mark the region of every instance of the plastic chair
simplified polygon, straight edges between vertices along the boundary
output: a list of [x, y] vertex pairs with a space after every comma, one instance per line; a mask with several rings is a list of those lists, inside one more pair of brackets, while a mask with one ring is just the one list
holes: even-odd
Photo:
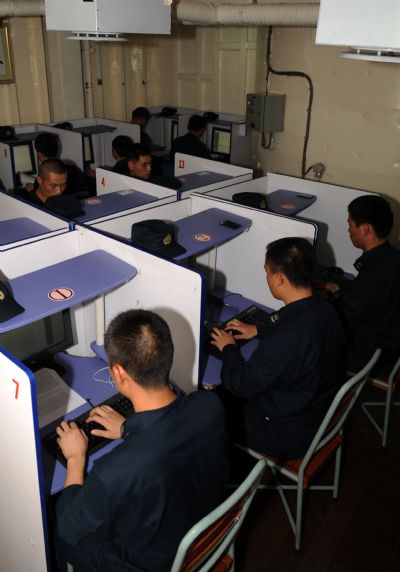
[[[393, 396], [400, 382], [400, 356], [388, 376], [376, 377], [370, 377], [369, 380], [374, 387], [386, 391], [386, 397], [385, 401], [373, 402], [364, 402], [361, 407], [382, 438], [382, 447], [386, 447], [387, 443], [391, 406], [396, 406], [400, 405], [400, 402], [393, 401]], [[384, 416], [383, 425], [380, 425], [369, 410], [372, 407], [384, 407]]]
[[[277, 489], [280, 495], [292, 529], [295, 536], [295, 550], [300, 550], [301, 543], [302, 523], [303, 493], [305, 489], [314, 490], [333, 490], [333, 498], [337, 500], [338, 494], [341, 457], [341, 450], [343, 435], [343, 425], [365, 384], [372, 368], [381, 354], [381, 350], [377, 349], [367, 365], [361, 371], [354, 375], [339, 389], [330, 406], [316, 434], [303, 458], [281, 462], [273, 458], [240, 445], [237, 446], [258, 459], [265, 459], [276, 480], [276, 486], [262, 485], [258, 488]], [[309, 483], [319, 470], [335, 453], [335, 466], [333, 484], [310, 486]], [[293, 490], [297, 491], [296, 511], [295, 516], [292, 512], [285, 494], [284, 490]], [[283, 476], [297, 484], [284, 484], [279, 480], [279, 476]]]
[[257, 463], [247, 477], [237, 489], [220, 505], [196, 524], [183, 538], [178, 549], [170, 572], [223, 572], [234, 569], [234, 542], [257, 489], [266, 465], [265, 459], [259, 459]]

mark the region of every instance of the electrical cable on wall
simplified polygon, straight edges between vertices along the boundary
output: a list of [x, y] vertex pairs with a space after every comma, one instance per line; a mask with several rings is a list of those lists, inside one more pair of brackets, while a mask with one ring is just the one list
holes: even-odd
[[[303, 179], [311, 168], [307, 169], [306, 165], [307, 163], [307, 151], [309, 138], [311, 119], [311, 114], [314, 90], [311, 77], [307, 73], [296, 71], [278, 71], [273, 68], [270, 61], [271, 55], [272, 27], [270, 27], [268, 33], [266, 60], [267, 69], [266, 82], [268, 86], [269, 74], [282, 75], [292, 77], [300, 77], [307, 80], [309, 87], [309, 100], [307, 112], [307, 116], [306, 129], [303, 148], [301, 175]], [[271, 143], [272, 136], [269, 143]]]

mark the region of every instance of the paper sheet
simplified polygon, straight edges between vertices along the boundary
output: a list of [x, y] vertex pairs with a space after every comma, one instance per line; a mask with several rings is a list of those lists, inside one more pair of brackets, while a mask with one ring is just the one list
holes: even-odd
[[39, 427], [41, 428], [69, 412], [86, 403], [86, 400], [81, 397], [77, 392], [73, 390], [67, 385], [56, 371], [48, 368], [44, 368], [35, 372], [36, 384], [36, 389], [39, 419]]

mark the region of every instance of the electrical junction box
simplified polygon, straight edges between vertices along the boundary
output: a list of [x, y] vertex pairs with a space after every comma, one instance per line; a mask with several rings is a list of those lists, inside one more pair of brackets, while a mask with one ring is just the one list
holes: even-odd
[[283, 131], [284, 127], [284, 113], [285, 95], [281, 94], [269, 93], [271, 94], [247, 94], [246, 99], [246, 128], [262, 132], [273, 133]]
[[46, 30], [56, 30], [69, 31], [79, 34], [87, 34], [89, 40], [91, 35], [97, 35], [106, 36], [107, 34], [116, 35], [127, 33], [132, 34], [171, 34], [171, 9], [169, 0], [45, 0]]

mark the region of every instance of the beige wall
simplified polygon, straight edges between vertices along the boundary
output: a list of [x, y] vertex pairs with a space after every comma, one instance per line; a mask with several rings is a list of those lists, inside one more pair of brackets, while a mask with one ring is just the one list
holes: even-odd
[[[136, 105], [176, 105], [231, 113], [245, 113], [245, 92], [265, 91], [265, 74], [266, 28], [223, 28], [174, 26], [172, 36], [133, 36], [125, 43], [90, 43], [95, 115], [126, 120]], [[301, 28], [276, 28], [273, 33], [272, 64], [277, 70], [297, 70], [307, 72], [313, 79], [315, 91], [307, 163], [323, 162], [326, 166], [324, 181], [382, 192], [396, 199], [400, 196], [400, 97], [400, 65], [346, 60], [338, 57], [339, 48], [315, 45], [315, 29]], [[85, 115], [80, 42], [65, 41], [63, 33], [43, 33], [41, 18], [14, 18], [10, 20], [16, 83], [0, 86], [0, 120], [2, 124], [11, 124], [76, 118]], [[284, 132], [276, 134], [272, 150], [261, 149], [259, 133], [253, 136], [253, 163], [262, 169], [300, 176], [309, 87], [304, 79], [270, 75], [269, 90], [287, 94]]]

